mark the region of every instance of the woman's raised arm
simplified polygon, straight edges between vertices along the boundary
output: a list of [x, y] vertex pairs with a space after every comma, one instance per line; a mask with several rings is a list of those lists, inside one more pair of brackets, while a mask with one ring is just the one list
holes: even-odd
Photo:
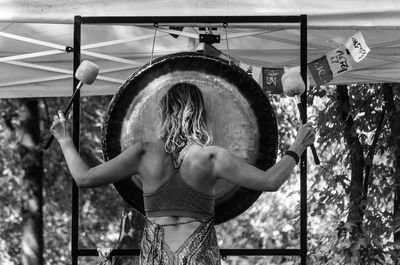
[[51, 130], [51, 131], [60, 144], [69, 169], [75, 181], [79, 187], [90, 188], [120, 181], [129, 177], [137, 173], [143, 156], [145, 152], [144, 144], [140, 143], [133, 145], [114, 158], [95, 167], [91, 168], [87, 165], [85, 161], [81, 158], [74, 145], [71, 137], [67, 130], [66, 125], [67, 121], [62, 111], [59, 111], [58, 116], [55, 114]]
[[[256, 190], [269, 191], [277, 191], [281, 186], [289, 177], [296, 163], [295, 159], [291, 156], [287, 155], [283, 156], [280, 161], [266, 171], [263, 171], [247, 163], [242, 159], [235, 156], [225, 149], [218, 147], [213, 147], [213, 177], [225, 179], [240, 186]], [[300, 127], [295, 141], [289, 149], [289, 150], [294, 152], [300, 157], [304, 150], [315, 141], [315, 131], [312, 127], [310, 122]]]

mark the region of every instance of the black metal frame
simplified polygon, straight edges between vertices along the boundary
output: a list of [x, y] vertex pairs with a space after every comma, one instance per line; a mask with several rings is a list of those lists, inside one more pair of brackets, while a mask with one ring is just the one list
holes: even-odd
[[[307, 80], [307, 15], [301, 15], [299, 16], [240, 16], [218, 17], [207, 16], [195, 17], [183, 16], [175, 17], [87, 17], [75, 16], [74, 25], [74, 57], [73, 68], [75, 73], [81, 61], [81, 24], [136, 24], [143, 25], [147, 24], [152, 25], [159, 24], [190, 23], [197, 24], [201, 23], [208, 24], [214, 23], [218, 24], [237, 23], [300, 23], [300, 67], [303, 80]], [[301, 156], [300, 171], [300, 249], [220, 249], [221, 256], [301, 256], [301, 265], [306, 265], [307, 249], [307, 161], [306, 152]], [[72, 264], [77, 265], [79, 256], [98, 256], [97, 249], [79, 249], [78, 245], [79, 211], [79, 191], [75, 182], [73, 182], [72, 189], [72, 231], [71, 242]], [[80, 109], [80, 98], [78, 94], [74, 102], [73, 111], [73, 137], [74, 143], [79, 153]], [[140, 254], [140, 249], [114, 249], [111, 254], [113, 256], [136, 256]], [[307, 91], [301, 95], [302, 108], [306, 110]], [[74, 92], [79, 81], [74, 76], [73, 85]]]

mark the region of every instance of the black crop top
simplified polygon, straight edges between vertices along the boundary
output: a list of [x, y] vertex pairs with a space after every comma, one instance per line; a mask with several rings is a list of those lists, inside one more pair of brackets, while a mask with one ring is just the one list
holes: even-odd
[[185, 182], [182, 178], [179, 171], [180, 165], [176, 165], [172, 156], [170, 156], [174, 165], [175, 171], [168, 181], [157, 190], [150, 193], [143, 193], [145, 213], [147, 217], [179, 216], [191, 217], [197, 219], [202, 219], [211, 216], [214, 212], [214, 206], [215, 200], [214, 196], [203, 194], [195, 190], [187, 184]]

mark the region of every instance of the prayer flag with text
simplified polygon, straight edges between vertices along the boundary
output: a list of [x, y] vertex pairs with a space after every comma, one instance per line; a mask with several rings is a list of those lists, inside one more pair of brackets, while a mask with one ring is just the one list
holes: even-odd
[[351, 37], [351, 38], [346, 41], [345, 45], [348, 50], [353, 58], [356, 62], [360, 62], [362, 60], [366, 57], [370, 50], [365, 41], [363, 36], [359, 30], [358, 32]]
[[344, 46], [342, 46], [334, 50], [327, 52], [326, 55], [330, 69], [331, 69], [333, 76], [337, 76], [351, 70], [352, 68], [349, 56], [347, 56], [346, 49]]
[[283, 89], [281, 79], [284, 72], [284, 68], [264, 68], [263, 66], [262, 71], [262, 87], [265, 93], [266, 92], [270, 92], [274, 94], [281, 94], [283, 93]]
[[328, 61], [325, 55], [324, 56], [309, 63], [308, 62], [308, 67], [313, 78], [317, 86], [323, 85], [333, 80], [333, 75], [331, 69], [330, 69]]

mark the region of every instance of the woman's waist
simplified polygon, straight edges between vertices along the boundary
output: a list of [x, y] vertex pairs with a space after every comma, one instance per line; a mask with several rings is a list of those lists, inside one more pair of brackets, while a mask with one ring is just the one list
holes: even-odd
[[191, 224], [195, 225], [203, 222], [207, 220], [184, 216], [162, 216], [160, 217], [147, 217], [148, 220], [152, 223], [157, 225], [166, 226], [181, 226], [186, 225], [186, 226]]

